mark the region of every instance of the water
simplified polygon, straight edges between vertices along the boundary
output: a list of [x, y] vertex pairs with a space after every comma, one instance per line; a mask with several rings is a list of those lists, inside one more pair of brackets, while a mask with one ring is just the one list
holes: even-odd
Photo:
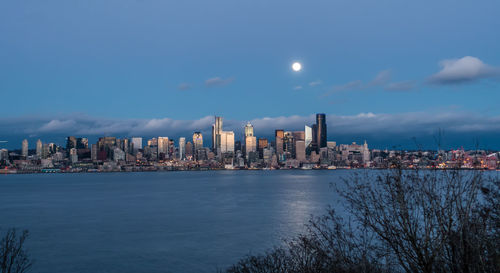
[[235, 262], [246, 254], [259, 253], [302, 231], [311, 214], [321, 215], [328, 204], [335, 204], [338, 199], [330, 183], [337, 183], [340, 177], [344, 176], [350, 171], [231, 171], [77, 174], [0, 175], [0, 230], [11, 226], [30, 230], [28, 248], [35, 262], [32, 272], [50, 273], [89, 272], [214, 272]]

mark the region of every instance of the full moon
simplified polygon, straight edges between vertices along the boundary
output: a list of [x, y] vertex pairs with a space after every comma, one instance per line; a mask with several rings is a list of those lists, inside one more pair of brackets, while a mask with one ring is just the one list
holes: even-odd
[[302, 68], [302, 67], [301, 63], [297, 62], [294, 62], [292, 65], [292, 69], [297, 72], [301, 70]]

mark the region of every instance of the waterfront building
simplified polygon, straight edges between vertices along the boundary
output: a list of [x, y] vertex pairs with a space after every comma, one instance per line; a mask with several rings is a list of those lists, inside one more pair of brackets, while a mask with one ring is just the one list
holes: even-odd
[[22, 142], [22, 156], [26, 157], [24, 158], [28, 157], [28, 140], [26, 139], [25, 138]]
[[113, 149], [113, 160], [116, 162], [121, 161], [125, 161], [126, 157], [126, 153], [119, 148], [117, 147]]

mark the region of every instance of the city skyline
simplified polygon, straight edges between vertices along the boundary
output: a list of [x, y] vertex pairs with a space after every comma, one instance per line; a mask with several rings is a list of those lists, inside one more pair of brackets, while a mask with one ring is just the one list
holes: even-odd
[[[414, 136], [428, 146], [433, 145], [433, 133], [443, 128], [454, 144], [474, 145], [475, 139], [489, 147], [498, 148], [500, 142], [494, 139], [500, 132], [499, 84], [500, 70], [500, 37], [496, 34], [500, 21], [496, 13], [500, 6], [499, 1], [483, 0], [478, 2], [416, 1], [404, 5], [393, 0], [377, 6], [370, 1], [258, 1], [251, 4], [217, 0], [215, 4], [190, 2], [172, 3], [157, 1], [90, 1], [77, 7], [58, 0], [45, 3], [24, 3], [9, 1], [0, 3], [0, 78], [1, 101], [0, 114], [0, 137], [10, 142], [22, 139], [22, 135], [89, 134], [149, 135], [170, 132], [174, 135], [183, 135], [177, 124], [196, 123], [204, 125], [213, 114], [228, 117], [239, 125], [249, 121], [267, 131], [264, 122], [275, 123], [285, 119], [306, 120], [314, 112], [324, 112], [332, 118], [327, 125], [349, 138], [359, 136], [383, 146], [407, 145]], [[295, 61], [302, 64], [300, 71], [294, 71], [291, 66]]]
[[[437, 147], [436, 137], [440, 136], [442, 147], [450, 149], [464, 147], [470, 149], [479, 147], [483, 149], [500, 149], [500, 123], [500, 119], [481, 119], [468, 115], [440, 115], [432, 113], [418, 113], [422, 117], [417, 120], [413, 115], [403, 115], [394, 117], [370, 113], [364, 113], [354, 116], [340, 116], [327, 114], [328, 138], [345, 143], [355, 141], [360, 143], [366, 140], [374, 147], [381, 149], [389, 148], [408, 149], [412, 150], [420, 148], [433, 149]], [[30, 149], [34, 148], [34, 143], [40, 138], [60, 145], [64, 144], [68, 135], [86, 136], [93, 141], [102, 136], [135, 137], [133, 136], [152, 137], [167, 135], [177, 139], [181, 137], [191, 138], [192, 132], [199, 131], [206, 136], [211, 134], [211, 125], [213, 121], [213, 116], [208, 116], [195, 121], [185, 120], [159, 119], [145, 120], [97, 120], [84, 116], [74, 116], [67, 120], [56, 118], [48, 120], [38, 117], [23, 119], [2, 120], [6, 125], [0, 128], [0, 142], [0, 148], [18, 149], [22, 140], [26, 138], [30, 141]], [[267, 137], [273, 137], [275, 128], [286, 128], [293, 131], [303, 129], [304, 124], [312, 124], [315, 120], [315, 113], [305, 117], [297, 116], [255, 119], [247, 121], [241, 121], [225, 118], [225, 127], [235, 132], [235, 139], [244, 140], [244, 127], [248, 121], [253, 125], [260, 136]], [[431, 116], [442, 121], [437, 123], [429, 119]], [[206, 138], [204, 143], [212, 143], [211, 138]], [[467, 118], [471, 119], [470, 123], [466, 122]]]

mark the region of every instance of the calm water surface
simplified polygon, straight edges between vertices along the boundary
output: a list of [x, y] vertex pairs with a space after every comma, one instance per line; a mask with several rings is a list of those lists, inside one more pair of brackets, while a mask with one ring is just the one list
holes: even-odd
[[218, 268], [224, 268], [248, 253], [257, 253], [281, 242], [283, 238], [289, 237], [302, 231], [311, 214], [322, 214], [328, 204], [336, 205], [338, 199], [330, 184], [337, 182], [350, 171], [235, 171], [69, 174], [0, 175], [0, 230], [10, 227], [29, 229], [30, 235], [28, 247], [35, 261], [33, 272], [67, 273], [76, 272], [213, 272]]

